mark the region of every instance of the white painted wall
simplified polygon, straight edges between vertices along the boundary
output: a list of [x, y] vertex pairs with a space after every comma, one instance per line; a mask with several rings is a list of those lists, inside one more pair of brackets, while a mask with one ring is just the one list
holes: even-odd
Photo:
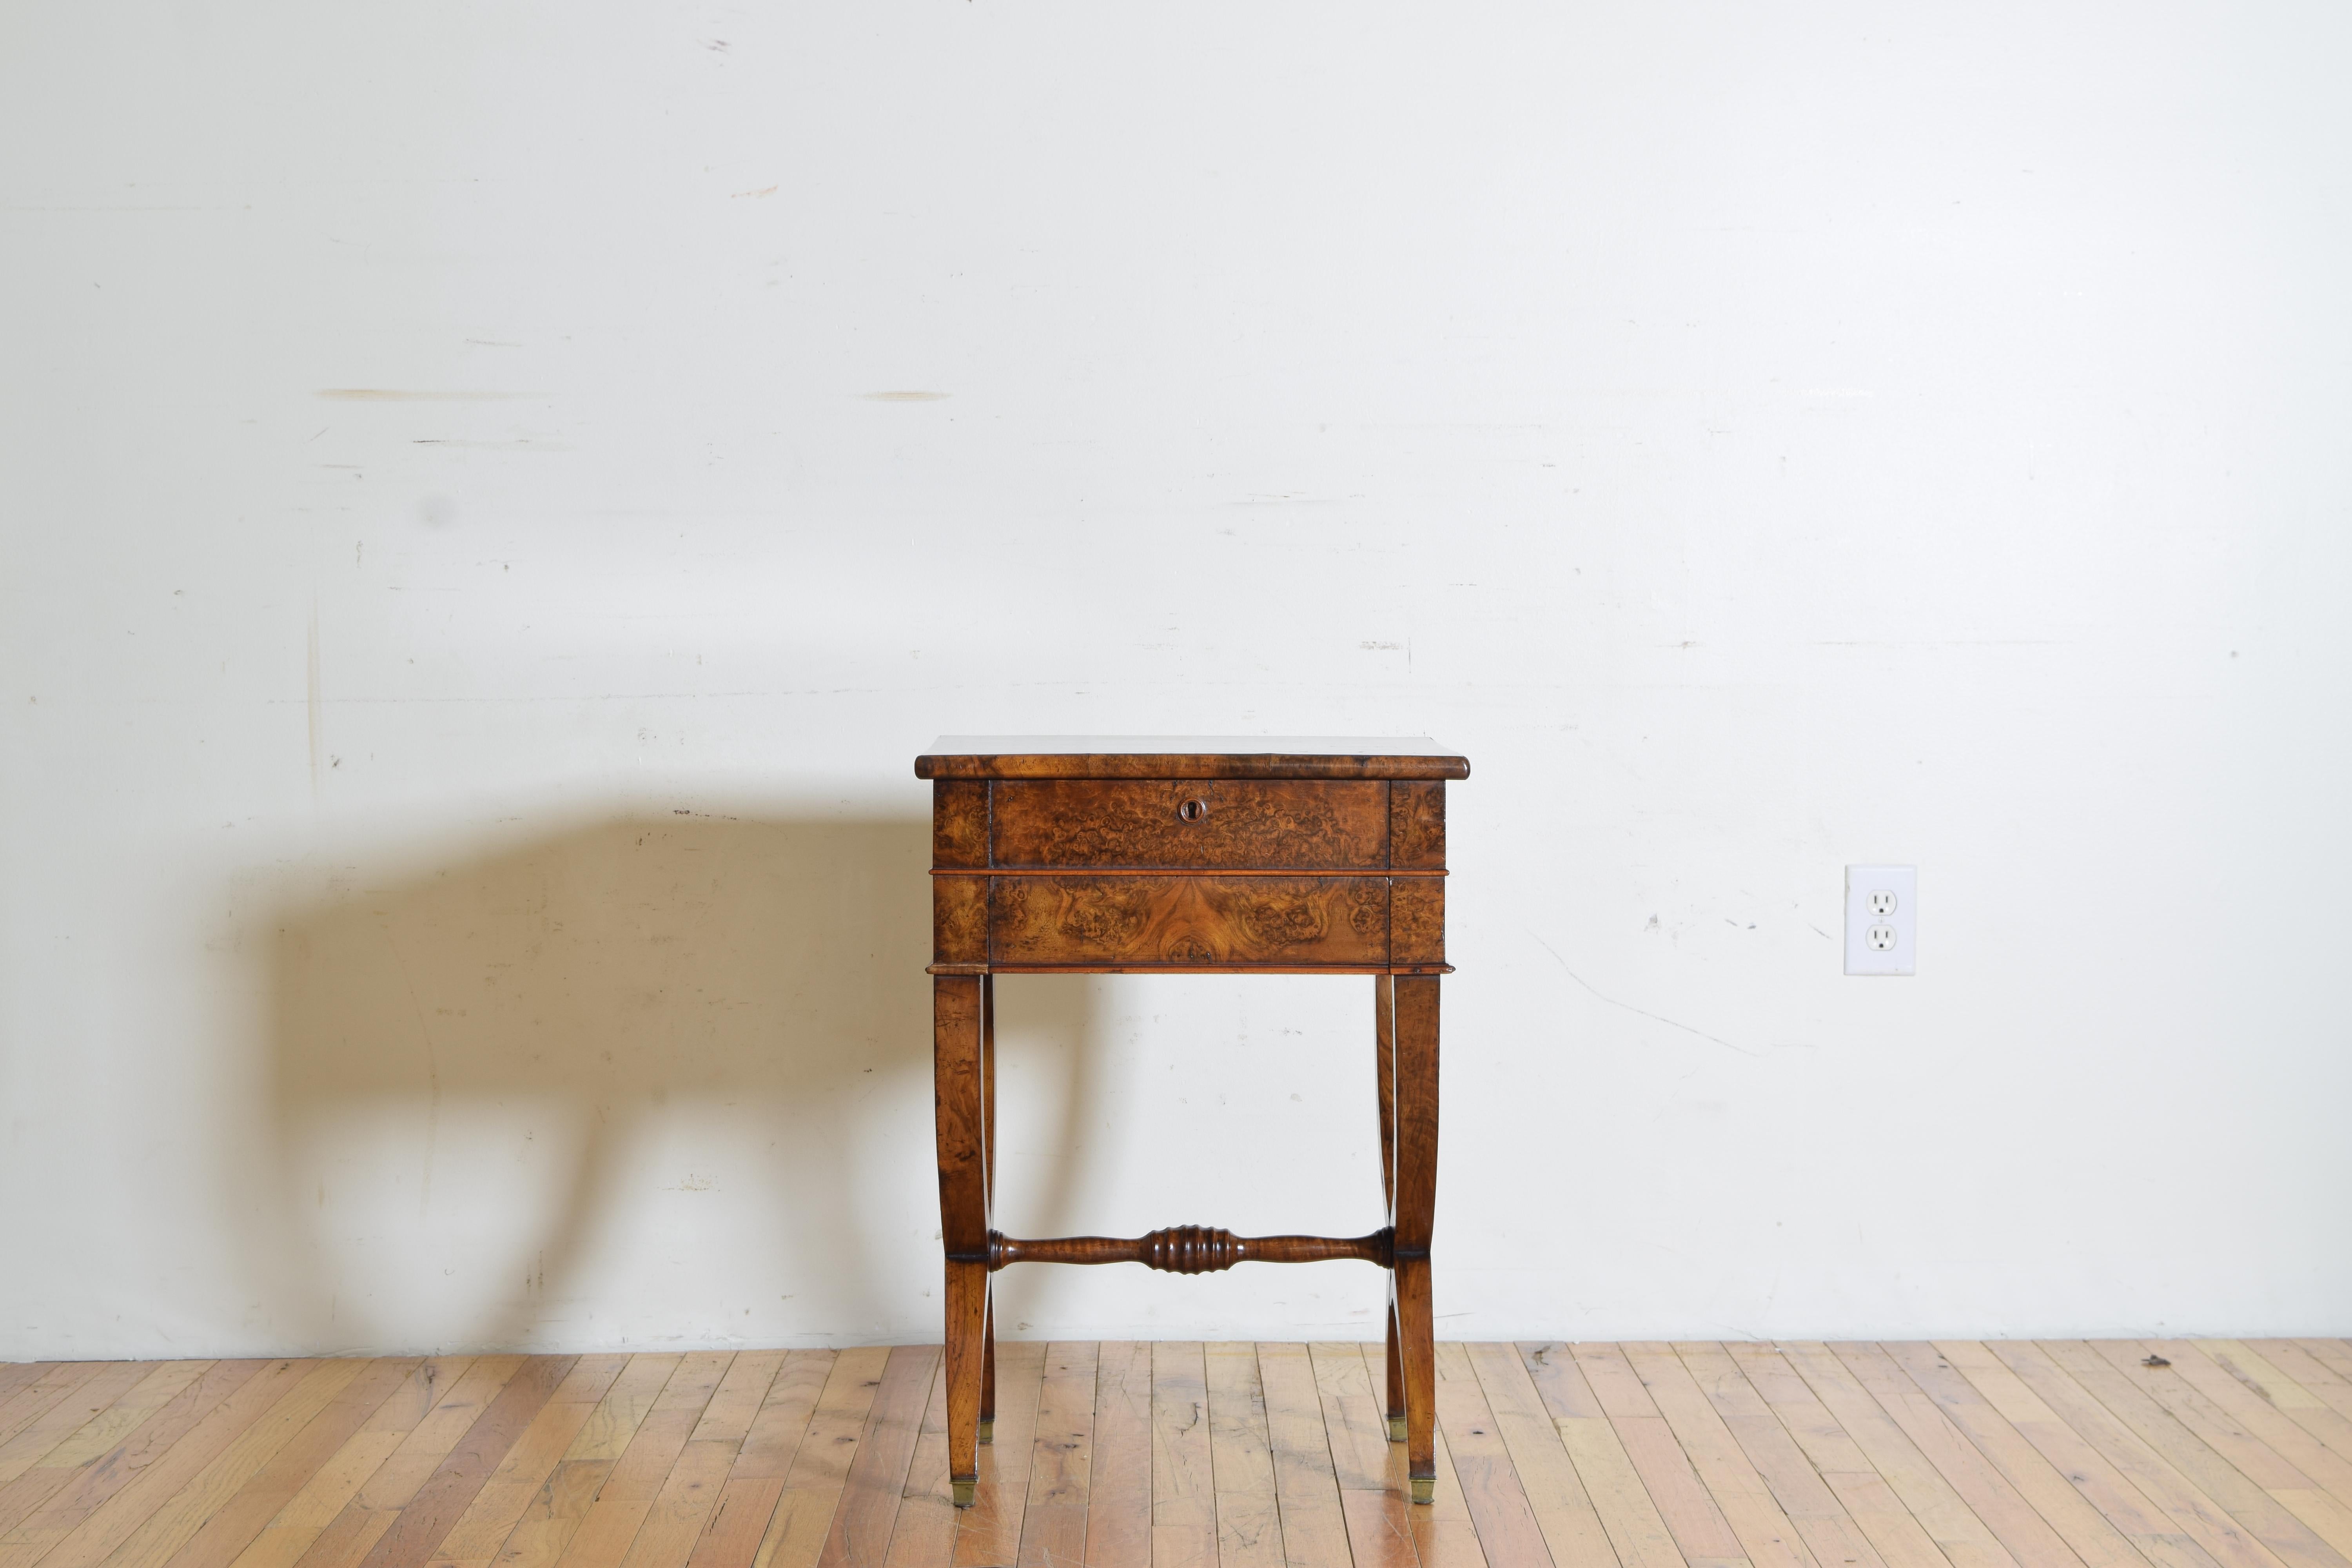
[[[130, 0], [0, 8], [0, 522], [5, 522], [0, 1355], [78, 1357], [368, 1348], [852, 1342], [935, 1334], [920, 747], [937, 731], [1433, 732], [1475, 760], [1455, 796], [1438, 1309], [1460, 1337], [2344, 1331], [2352, 1324], [2347, 928], [2352, 672], [2352, 14], [2327, 5], [354, 5]], [[1360, 1228], [1377, 1224], [1364, 982], [1008, 981], [1006, 1213], [1012, 1229]], [[1183, 1281], [1122, 1268], [1008, 1276], [1005, 1320], [1024, 1335], [1326, 1336], [1373, 1332], [1377, 1277], [1338, 1264]], [[1840, 975], [1842, 866], [1920, 867], [1918, 978]]]

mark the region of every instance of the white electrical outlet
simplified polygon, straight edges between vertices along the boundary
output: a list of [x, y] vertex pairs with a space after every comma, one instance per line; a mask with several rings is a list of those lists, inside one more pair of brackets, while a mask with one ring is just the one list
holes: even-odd
[[1845, 973], [1849, 975], [1912, 975], [1916, 973], [1916, 871], [1915, 867], [1851, 866], [1846, 868]]

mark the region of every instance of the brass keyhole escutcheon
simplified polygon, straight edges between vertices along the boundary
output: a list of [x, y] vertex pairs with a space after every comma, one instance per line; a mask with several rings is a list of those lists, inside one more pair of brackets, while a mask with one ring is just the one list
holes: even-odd
[[1176, 810], [1180, 819], [1187, 823], [1197, 823], [1204, 819], [1208, 814], [1209, 806], [1205, 799], [1193, 796], [1182, 802]]

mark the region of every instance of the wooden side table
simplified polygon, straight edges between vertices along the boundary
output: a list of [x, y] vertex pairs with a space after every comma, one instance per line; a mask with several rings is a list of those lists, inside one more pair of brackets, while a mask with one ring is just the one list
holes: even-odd
[[[1436, 1173], [1440, 977], [1444, 973], [1444, 782], [1468, 777], [1468, 763], [1425, 740], [943, 738], [916, 762], [917, 776], [934, 781], [934, 1013], [938, 1161], [946, 1262], [946, 1367], [950, 1475], [957, 1506], [970, 1506], [994, 1415], [992, 1273], [1015, 1262], [1135, 1263], [1182, 1274], [1224, 1269], [1237, 1263], [1361, 1258], [1391, 1270], [1386, 1393], [1391, 1440], [1406, 1443], [1413, 1501], [1429, 1503], [1433, 1491], [1433, 1350], [1429, 1256]], [[1239, 1237], [1223, 1229], [1182, 1225], [1136, 1237], [1010, 1238], [993, 1228], [993, 978], [1041, 973], [1317, 973], [1372, 976], [1382, 1176], [1390, 1224], [1365, 1237]]]

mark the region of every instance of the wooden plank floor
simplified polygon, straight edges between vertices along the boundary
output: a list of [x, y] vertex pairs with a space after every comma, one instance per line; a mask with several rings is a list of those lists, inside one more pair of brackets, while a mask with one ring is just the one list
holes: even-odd
[[979, 1505], [960, 1514], [949, 1503], [942, 1381], [937, 1347], [584, 1356], [0, 1365], [0, 1568], [2352, 1568], [2352, 1342], [2210, 1340], [2100, 1342], [1450, 1344], [1440, 1347], [1438, 1500], [1418, 1510], [1404, 1502], [1402, 1447], [1385, 1440], [1377, 1345], [1007, 1343], [1001, 1347], [996, 1444], [982, 1452]]

